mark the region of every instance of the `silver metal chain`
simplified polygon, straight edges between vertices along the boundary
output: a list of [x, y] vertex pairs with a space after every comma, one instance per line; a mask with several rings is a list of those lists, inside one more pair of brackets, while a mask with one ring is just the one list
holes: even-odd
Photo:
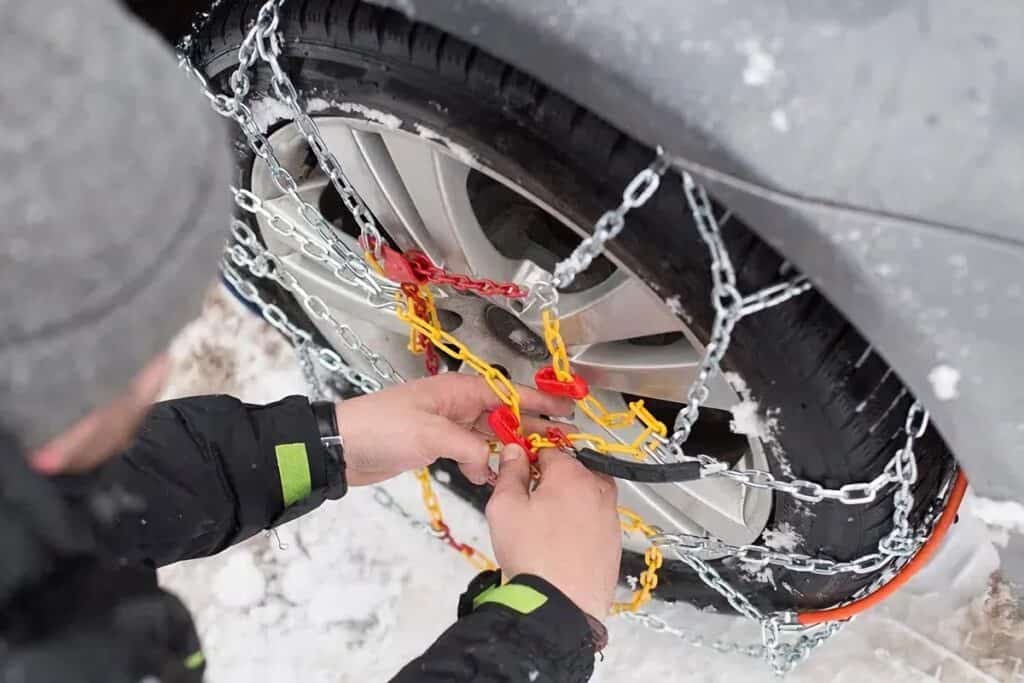
[[[310, 334], [290, 321], [288, 317], [280, 307], [265, 300], [253, 284], [239, 273], [235, 265], [262, 272], [255, 266], [256, 260], [238, 245], [232, 245], [220, 267], [225, 278], [238, 295], [258, 308], [263, 318], [273, 327], [282, 333], [296, 349], [301, 359], [314, 360], [318, 363], [329, 373], [341, 375], [347, 382], [367, 393], [379, 390], [382, 386], [379, 381], [363, 373], [344, 362], [335, 350], [315, 344]], [[314, 387], [318, 385], [315, 374], [311, 374], [312, 367], [303, 363], [304, 374]]]
[[[349, 325], [338, 320], [320, 296], [309, 293], [285, 267], [277, 256], [261, 245], [251, 227], [236, 219], [232, 224], [232, 235], [236, 242], [228, 246], [227, 255], [235, 265], [247, 268], [253, 276], [271, 279], [293, 294], [312, 318], [327, 323], [338, 335], [345, 347], [361, 356], [377, 376], [390, 384], [405, 381], [388, 360], [369, 347]], [[367, 378], [350, 366], [344, 363], [336, 353], [329, 353], [329, 349], [321, 348], [317, 354], [320, 363], [330, 371], [332, 366], [347, 377], [361, 378], [354, 384], [366, 390], [375, 391], [381, 388], [378, 382], [367, 382]], [[394, 299], [385, 305], [399, 305]]]
[[625, 217], [629, 212], [646, 204], [659, 188], [662, 176], [669, 167], [669, 162], [659, 147], [656, 158], [651, 164], [636, 174], [623, 191], [620, 206], [606, 212], [596, 221], [591, 235], [582, 240], [569, 256], [556, 264], [551, 282], [556, 288], [563, 289], [571, 284], [577, 275], [588, 269], [594, 259], [603, 252], [606, 243], [618, 235], [625, 228]]
[[[831, 489], [810, 481], [777, 477], [769, 471], [725, 468], [707, 454], [686, 454], [683, 448], [709, 394], [708, 383], [720, 367], [736, 324], [745, 317], [776, 306], [812, 289], [804, 276], [794, 276], [745, 296], [738, 289], [736, 275], [708, 194], [686, 170], [671, 162], [660, 149], [654, 161], [635, 175], [623, 192], [619, 206], [601, 215], [589, 237], [555, 268], [551, 279], [533, 284], [526, 302], [557, 314], [558, 292], [582, 273], [625, 227], [628, 213], [645, 205], [659, 189], [665, 173], [674, 166], [680, 173], [686, 200], [698, 231], [710, 254], [714, 317], [710, 337], [674, 432], [649, 453], [656, 461], [697, 460], [704, 466], [706, 476], [725, 477], [747, 487], [768, 489], [812, 504], [829, 500], [848, 505], [868, 504], [895, 483], [893, 526], [875, 552], [844, 562], [753, 545], [733, 546], [714, 539], [667, 533], [658, 534], [653, 541], [695, 571], [704, 583], [720, 594], [736, 611], [761, 625], [761, 645], [741, 645], [703, 637], [671, 626], [658, 617], [640, 612], [630, 616], [653, 630], [670, 633], [691, 644], [766, 659], [780, 675], [794, 668], [841, 627], [837, 621], [813, 628], [794, 627], [790, 614], [764, 614], [703, 559], [711, 553], [727, 554], [756, 567], [772, 564], [793, 571], [828, 576], [844, 573], [864, 575], [886, 570], [858, 595], [874, 589], [916, 551], [928, 536], [929, 522], [916, 531], [909, 522], [918, 472], [914, 444], [927, 428], [929, 416], [915, 401], [906, 419], [904, 444], [876, 478]], [[317, 124], [302, 107], [298, 91], [280, 63], [279, 11], [286, 0], [267, 0], [238, 49], [239, 64], [228, 80], [232, 95], [215, 93], [204, 74], [187, 59], [188, 40], [183, 45], [181, 66], [199, 82], [214, 111], [237, 122], [254, 154], [267, 164], [273, 184], [297, 205], [300, 217], [314, 229], [315, 239], [275, 212], [250, 190], [232, 188], [236, 205], [243, 212], [262, 218], [279, 236], [296, 241], [302, 254], [327, 267], [338, 280], [364, 290], [371, 306], [396, 311], [398, 287], [373, 272], [362, 255], [347, 245], [316, 207], [302, 198], [295, 178], [283, 167], [245, 100], [251, 89], [250, 72], [260, 60], [270, 68], [272, 92], [287, 105], [316, 159], [359, 226], [362, 246], [375, 249], [383, 244], [381, 230], [320, 134]], [[336, 319], [322, 298], [307, 292], [276, 255], [264, 246], [245, 222], [235, 219], [222, 268], [226, 281], [294, 345], [312, 393], [321, 397], [327, 391], [316, 372], [317, 365], [331, 377], [339, 377], [364, 392], [378, 391], [384, 382], [405, 381], [388, 361], [367, 346], [350, 326]], [[351, 367], [335, 350], [317, 344], [309, 333], [291, 322], [280, 307], [265, 300], [239, 269], [254, 277], [271, 279], [293, 295], [310, 317], [331, 326], [348, 349], [366, 361], [376, 378]], [[374, 500], [430, 534], [432, 528], [403, 509], [385, 489], [375, 488]], [[799, 633], [790, 643], [783, 640], [782, 633]]]
[[366, 206], [345, 174], [339, 162], [324, 140], [316, 123], [301, 106], [299, 95], [290, 78], [280, 64], [281, 50], [278, 29], [280, 18], [279, 11], [285, 0], [269, 0], [261, 8], [254, 26], [247, 35], [239, 50], [239, 64], [229, 81], [236, 102], [244, 100], [250, 89], [249, 69], [259, 57], [272, 71], [271, 86], [277, 98], [288, 106], [294, 117], [296, 125], [307, 141], [321, 168], [328, 177], [360, 229], [365, 244], [377, 249], [383, 245], [381, 232], [375, 218]]

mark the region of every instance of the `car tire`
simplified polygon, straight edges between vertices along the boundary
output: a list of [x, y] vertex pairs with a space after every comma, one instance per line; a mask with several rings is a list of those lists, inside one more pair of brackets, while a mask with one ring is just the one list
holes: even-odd
[[[394, 12], [351, 0], [308, 0], [287, 3], [282, 10], [283, 64], [302, 95], [347, 102], [399, 117], [403, 127], [426, 126], [513, 179], [560, 211], [587, 225], [619, 200], [623, 186], [652, 159], [654, 152], [563, 96], [472, 45]], [[741, 378], [763, 424], [773, 425], [767, 451], [774, 475], [807, 479], [831, 487], [876, 477], [901, 445], [905, 417], [913, 399], [896, 372], [822, 295], [812, 292], [739, 323], [722, 366], [730, 377]], [[612, 253], [668, 300], [679, 302], [678, 313], [702, 340], [707, 340], [713, 319], [708, 255], [687, 210], [678, 175], [669, 172], [654, 199], [630, 215], [628, 228], [608, 245]], [[801, 553], [845, 561], [873, 551], [891, 526], [893, 504], [888, 493], [869, 505], [848, 506], [833, 502], [807, 503], [776, 493], [771, 518], [760, 542]], [[730, 557], [710, 564], [762, 609], [812, 609], [833, 605], [848, 598], [877, 578], [873, 575], [820, 576], [777, 568], [752, 568]], [[193, 42], [194, 58], [215, 85], [228, 92], [228, 77], [237, 64], [237, 49], [260, 6], [260, 0], [224, 0]], [[776, 282], [788, 267], [783, 257], [757, 237], [756, 215], [748, 225], [734, 215], [722, 230], [744, 293]], [[911, 520], [919, 523], [949, 477], [954, 460], [938, 434], [930, 428], [916, 448], [920, 472]], [[656, 596], [728, 610], [726, 602], [682, 562], [666, 559]], [[472, 486], [448, 463], [437, 465], [451, 489], [483, 509], [489, 489]], [[237, 138], [238, 182], [245, 186], [254, 160], [242, 137]], [[257, 62], [252, 96], [269, 99], [269, 71]], [[643, 571], [643, 555], [626, 552], [622, 564], [623, 578]], [[270, 130], [289, 121], [285, 114], [267, 121]], [[342, 114], [328, 109], [318, 115]]]

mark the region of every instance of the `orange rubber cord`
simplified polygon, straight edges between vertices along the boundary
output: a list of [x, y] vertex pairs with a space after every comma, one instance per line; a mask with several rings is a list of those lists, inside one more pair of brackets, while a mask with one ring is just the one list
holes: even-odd
[[902, 570], [890, 581], [874, 593], [844, 606], [825, 610], [801, 613], [797, 615], [797, 621], [800, 625], [809, 626], [828, 621], [846, 620], [880, 603], [909, 581], [932, 557], [954, 521], [967, 487], [967, 477], [960, 470], [946, 506], [938, 520], [932, 534]]

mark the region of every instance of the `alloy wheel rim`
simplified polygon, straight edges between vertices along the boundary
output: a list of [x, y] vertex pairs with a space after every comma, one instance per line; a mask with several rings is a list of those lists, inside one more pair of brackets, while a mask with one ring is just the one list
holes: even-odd
[[[545, 277], [555, 261], [586, 231], [510, 179], [481, 163], [472, 152], [418, 125], [415, 133], [398, 128], [397, 118], [370, 111], [369, 118], [315, 116], [322, 135], [360, 195], [398, 248], [420, 250], [451, 271], [527, 285]], [[562, 329], [575, 370], [587, 380], [597, 398], [614, 411], [636, 397], [644, 398], [669, 425], [698, 367], [703, 346], [681, 318], [640, 279], [610, 254], [592, 267], [593, 275], [561, 298]], [[715, 537], [732, 544], [752, 543], [765, 528], [772, 508], [772, 492], [744, 487], [726, 479], [711, 479], [683, 484], [643, 484], [619, 481], [619, 501], [662, 530]], [[529, 385], [536, 369], [547, 363], [535, 311], [522, 316], [513, 302], [442, 292], [436, 297], [442, 324], [483, 358], [505, 370], [514, 381]], [[387, 357], [406, 378], [424, 376], [423, 359], [407, 352], [408, 330], [396, 317], [370, 304], [362, 291], [345, 285], [260, 219], [258, 228], [267, 245], [311, 293], [321, 296], [336, 317], [350, 324], [370, 346]], [[297, 179], [300, 196], [317, 206], [336, 227], [340, 238], [355, 244], [354, 229], [328, 179], [317, 166], [299, 129], [288, 123], [268, 136], [280, 161]], [[257, 158], [251, 173], [251, 187], [269, 211], [283, 216], [312, 238], [317, 234], [300, 216], [294, 202], [275, 187], [266, 164]], [[739, 466], [767, 469], [766, 445], [758, 435], [723, 437], [720, 433], [708, 443], [739, 458]], [[711, 385], [706, 412], [722, 422], [743, 398], [719, 372]], [[346, 361], [366, 371], [364, 360], [347, 352], [332, 327], [313, 321]], [[578, 412], [573, 422], [584, 431], [612, 436]], [[626, 539], [627, 548], [643, 549], [642, 539]], [[709, 447], [703, 451], [715, 457], [726, 457]], [[619, 433], [627, 441], [637, 433]]]

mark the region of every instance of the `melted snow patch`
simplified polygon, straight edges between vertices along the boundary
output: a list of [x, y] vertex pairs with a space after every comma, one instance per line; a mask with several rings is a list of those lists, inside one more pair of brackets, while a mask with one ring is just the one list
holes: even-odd
[[998, 501], [978, 496], [972, 496], [970, 500], [972, 512], [989, 526], [996, 527], [1018, 532], [1024, 534], [1024, 505], [1014, 501]]
[[676, 295], [665, 299], [665, 302], [671, 312], [688, 323], [692, 324], [692, 318], [682, 305], [680, 296]]
[[784, 134], [790, 130], [790, 125], [787, 113], [781, 109], [776, 109], [771, 112], [771, 123], [774, 129]]
[[271, 125], [281, 120], [291, 118], [292, 114], [290, 109], [287, 104], [271, 97], [267, 97], [259, 100], [254, 100], [250, 105], [254, 120], [259, 129], [262, 133], [266, 133]]
[[763, 48], [759, 40], [755, 39], [748, 39], [738, 44], [737, 49], [746, 56], [747, 61], [742, 74], [744, 82], [748, 85], [757, 87], [765, 85], [776, 75], [776, 65], [774, 57]]
[[744, 562], [741, 566], [741, 570], [750, 580], [759, 582], [777, 588], [776, 582], [772, 568], [768, 566], [761, 567], [756, 565], [752, 565]]
[[726, 372], [724, 376], [728, 383], [737, 393], [742, 400], [730, 409], [733, 418], [730, 422], [730, 429], [735, 433], [758, 438], [765, 442], [774, 442], [778, 426], [777, 411], [766, 410], [762, 418], [760, 404], [752, 398], [752, 394], [744, 379], [738, 373]]
[[310, 98], [307, 104], [309, 113], [317, 113], [333, 109], [348, 113], [357, 114], [368, 120], [373, 121], [393, 130], [398, 129], [402, 126], [402, 120], [396, 116], [358, 103], [342, 102], [320, 98]]
[[958, 398], [958, 384], [960, 380], [960, 372], [956, 369], [943, 363], [934, 367], [929, 374], [928, 377], [935, 395], [940, 401], [948, 401]]
[[786, 522], [782, 522], [772, 529], [766, 529], [763, 534], [764, 540], [764, 545], [774, 550], [782, 552], [787, 552], [795, 550], [804, 540], [801, 534], [796, 531], [790, 523]]
[[443, 144], [459, 160], [467, 164], [474, 164], [476, 160], [475, 156], [466, 148], [452, 141], [448, 138], [434, 131], [419, 124], [414, 124], [415, 131], [422, 138]]
[[757, 438], [766, 441], [772, 439], [774, 429], [777, 425], [777, 419], [773, 417], [762, 418], [760, 414], [760, 406], [755, 400], [745, 399], [731, 407], [732, 419], [730, 423], [730, 429], [734, 433]]

